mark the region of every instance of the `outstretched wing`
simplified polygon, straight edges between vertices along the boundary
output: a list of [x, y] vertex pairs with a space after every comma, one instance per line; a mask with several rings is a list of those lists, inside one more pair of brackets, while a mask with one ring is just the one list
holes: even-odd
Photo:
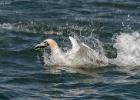
[[106, 62], [104, 57], [102, 56], [104, 55], [100, 55], [99, 52], [96, 51], [91, 48], [85, 44], [83, 43], [80, 44], [80, 49], [78, 51], [76, 55], [78, 58], [78, 55], [80, 59], [81, 57], [80, 61], [81, 59], [80, 63], [91, 64], [93, 64], [97, 66], [104, 66]]
[[99, 66], [106, 64], [105, 63], [103, 58], [102, 60], [102, 56], [96, 51], [91, 48], [87, 45], [83, 43], [80, 43], [78, 44], [77, 40], [72, 37], [69, 37], [70, 40], [72, 45], [72, 50], [71, 48], [70, 55], [71, 53], [70, 59], [74, 61], [73, 62], [77, 63], [78, 64], [84, 65], [85, 64], [93, 64]]
[[69, 35], [70, 42], [71, 40], [72, 47], [71, 51], [72, 53], [76, 53], [80, 48], [79, 44], [78, 44], [77, 40], [70, 36]]

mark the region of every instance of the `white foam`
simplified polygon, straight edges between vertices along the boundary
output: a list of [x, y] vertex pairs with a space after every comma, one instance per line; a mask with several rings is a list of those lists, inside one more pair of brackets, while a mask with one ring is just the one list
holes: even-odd
[[117, 57], [118, 58], [114, 59], [113, 63], [117, 65], [124, 66], [136, 66], [140, 65], [140, 33], [138, 32], [135, 32], [131, 33], [122, 33], [116, 37], [115, 43], [114, 46], [117, 50]]
[[4, 24], [0, 24], [0, 28], [9, 30], [13, 29], [13, 25], [9, 23], [2, 23]]
[[4, 31], [2, 30], [9, 31], [22, 32], [28, 32], [37, 33], [37, 31], [34, 27], [33, 22], [27, 23], [18, 22], [16, 23], [1, 23], [0, 26], [0, 31]]
[[9, 5], [12, 3], [8, 1], [0, 1], [0, 6]]

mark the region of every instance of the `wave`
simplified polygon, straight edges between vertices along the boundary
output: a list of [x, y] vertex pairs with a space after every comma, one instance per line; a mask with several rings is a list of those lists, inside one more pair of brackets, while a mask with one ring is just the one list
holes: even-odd
[[41, 22], [32, 22], [34, 21], [28, 22], [29, 21], [25, 22], [20, 22], [19, 20], [19, 22], [5, 23], [1, 23], [0, 26], [0, 31], [3, 31], [1, 32], [6, 31], [11, 31], [20, 32], [35, 33], [43, 33], [48, 30], [49, 27], [47, 23], [43, 22], [45, 23]]
[[136, 66], [140, 65], [140, 33], [138, 32], [133, 32], [131, 33], [122, 33], [116, 37], [115, 42], [115, 44], [113, 45], [117, 50], [117, 58], [115, 59], [113, 59], [113, 63], [117, 65], [126, 66]]

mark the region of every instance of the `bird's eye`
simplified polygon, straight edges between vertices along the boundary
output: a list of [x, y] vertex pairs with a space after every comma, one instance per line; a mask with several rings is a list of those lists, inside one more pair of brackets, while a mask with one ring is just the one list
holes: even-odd
[[45, 45], [49, 46], [49, 45], [47, 41], [44, 41]]
[[46, 45], [49, 46], [49, 45], [47, 41]]
[[44, 43], [47, 43], [47, 41], [44, 41]]

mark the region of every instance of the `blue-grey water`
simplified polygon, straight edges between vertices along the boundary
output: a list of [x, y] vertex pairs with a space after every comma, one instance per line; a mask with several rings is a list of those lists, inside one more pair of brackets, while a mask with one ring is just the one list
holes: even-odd
[[40, 42], [44, 39], [49, 37], [58, 40], [59, 44], [63, 46], [69, 46], [70, 45], [68, 41], [61, 43], [61, 37], [57, 36], [52, 36], [46, 33], [53, 31], [64, 33], [64, 37], [67, 37], [73, 33], [74, 34], [86, 36], [92, 33], [94, 37], [98, 38], [102, 42], [105, 53], [108, 58], [117, 58], [117, 52], [115, 48], [113, 48], [113, 37], [122, 32], [123, 34], [128, 33], [132, 33], [136, 31], [139, 33], [140, 29], [140, 0], [0, 0], [0, 100], [140, 100], [140, 70], [139, 66], [132, 65], [127, 68], [127, 66], [109, 65], [103, 68], [87, 69], [60, 68], [56, 66], [44, 66], [40, 51], [35, 51], [34, 48], [35, 45]]

